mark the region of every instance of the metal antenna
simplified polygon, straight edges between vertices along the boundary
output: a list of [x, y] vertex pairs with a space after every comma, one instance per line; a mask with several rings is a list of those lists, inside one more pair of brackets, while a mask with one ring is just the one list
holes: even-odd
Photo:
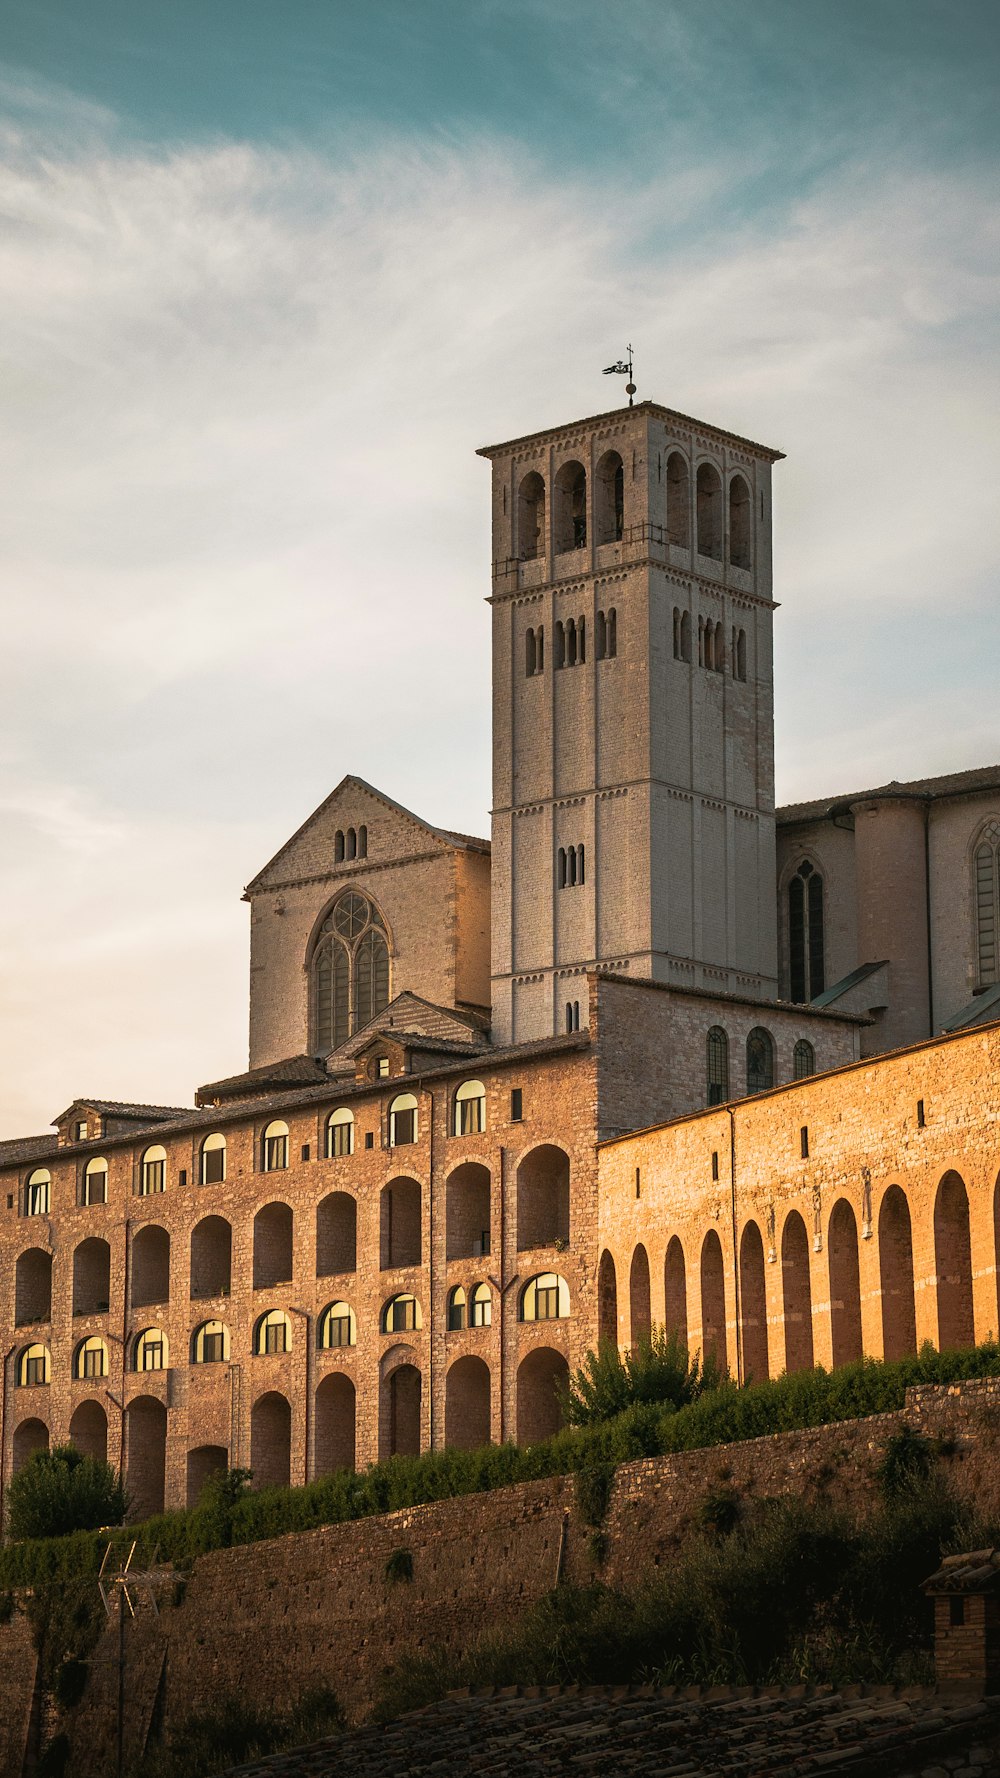
[[630, 343], [627, 348], [627, 360], [619, 360], [604, 369], [603, 375], [622, 374], [627, 376], [626, 392], [629, 399], [629, 407], [633, 406], [633, 399], [636, 392], [636, 386], [633, 379], [633, 349]]

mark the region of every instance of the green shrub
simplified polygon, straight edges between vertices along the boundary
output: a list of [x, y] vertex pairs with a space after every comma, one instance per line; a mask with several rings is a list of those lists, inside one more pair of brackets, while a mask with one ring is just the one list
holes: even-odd
[[884, 1494], [889, 1500], [908, 1493], [928, 1478], [937, 1452], [931, 1440], [908, 1427], [903, 1427], [888, 1440], [883, 1460], [878, 1470], [878, 1478]]
[[245, 1693], [222, 1701], [214, 1711], [195, 1713], [172, 1732], [169, 1744], [150, 1747], [142, 1761], [136, 1778], [201, 1778], [288, 1748], [303, 1746], [343, 1727], [343, 1715], [334, 1693], [325, 1687], [305, 1694], [287, 1713], [267, 1712], [250, 1702]]
[[740, 1517], [740, 1500], [737, 1491], [731, 1486], [723, 1483], [708, 1491], [699, 1503], [696, 1513], [697, 1523], [705, 1530], [717, 1536], [729, 1535], [734, 1529]]
[[613, 1418], [638, 1403], [668, 1404], [677, 1409], [695, 1399], [703, 1389], [715, 1387], [720, 1380], [714, 1358], [710, 1357], [703, 1368], [698, 1353], [691, 1358], [676, 1329], [667, 1334], [662, 1328], [654, 1328], [638, 1342], [636, 1349], [622, 1356], [615, 1341], [601, 1340], [596, 1351], [588, 1352], [583, 1365], [570, 1378], [563, 1393], [563, 1409], [569, 1425], [586, 1426]]
[[607, 1513], [614, 1481], [615, 1467], [608, 1463], [588, 1463], [578, 1470], [575, 1477], [575, 1503], [580, 1514], [586, 1524], [596, 1527], [601, 1525]]
[[391, 1553], [385, 1564], [385, 1577], [390, 1584], [407, 1583], [412, 1582], [414, 1573], [413, 1553], [407, 1548], [399, 1548]]
[[123, 1523], [127, 1504], [123, 1486], [109, 1464], [102, 1460], [83, 1455], [73, 1444], [66, 1444], [35, 1452], [11, 1480], [8, 1491], [10, 1536], [15, 1539], [44, 1538]]

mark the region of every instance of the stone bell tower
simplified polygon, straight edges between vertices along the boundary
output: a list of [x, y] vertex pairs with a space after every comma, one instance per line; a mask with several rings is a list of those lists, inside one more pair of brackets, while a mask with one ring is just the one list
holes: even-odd
[[565, 1030], [587, 1016], [584, 973], [592, 967], [680, 986], [768, 998], [776, 993], [772, 633], [771, 468], [782, 454], [649, 402], [483, 449], [493, 472], [493, 736], [492, 985], [495, 1040], [521, 1041]]

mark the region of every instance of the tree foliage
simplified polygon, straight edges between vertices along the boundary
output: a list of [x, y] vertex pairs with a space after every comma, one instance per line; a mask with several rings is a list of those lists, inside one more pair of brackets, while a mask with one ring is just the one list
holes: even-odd
[[126, 1495], [121, 1481], [107, 1462], [81, 1453], [72, 1443], [34, 1452], [20, 1471], [11, 1480], [8, 1493], [10, 1535], [15, 1539], [50, 1537], [122, 1524], [126, 1510]]
[[691, 1357], [677, 1332], [655, 1327], [623, 1356], [615, 1342], [602, 1339], [596, 1351], [589, 1351], [582, 1366], [569, 1378], [563, 1401], [565, 1417], [572, 1426], [587, 1426], [611, 1419], [636, 1404], [657, 1404], [679, 1409], [694, 1401], [704, 1390], [717, 1387], [721, 1379], [713, 1356], [703, 1363], [699, 1353]]

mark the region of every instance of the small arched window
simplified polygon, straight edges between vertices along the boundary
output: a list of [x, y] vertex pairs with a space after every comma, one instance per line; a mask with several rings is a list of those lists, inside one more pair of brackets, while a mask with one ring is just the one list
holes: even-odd
[[554, 638], [554, 660], [553, 664], [555, 669], [562, 669], [566, 664], [566, 625], [560, 620], [555, 623]]
[[82, 1340], [76, 1350], [74, 1361], [74, 1375], [77, 1380], [86, 1381], [95, 1381], [108, 1377], [108, 1348], [104, 1339], [96, 1335]]
[[576, 881], [579, 886], [585, 884], [585, 846], [581, 842], [576, 849]]
[[983, 829], [974, 851], [973, 863], [976, 924], [977, 986], [986, 987], [1000, 980], [1000, 820], [993, 819]]
[[393, 1147], [414, 1143], [418, 1140], [418, 1101], [412, 1093], [400, 1094], [392, 1101], [389, 1111], [389, 1144]]
[[538, 473], [532, 472], [521, 481], [518, 498], [518, 525], [517, 552], [521, 560], [532, 560], [546, 554], [545, 525], [545, 483]]
[[788, 888], [789, 970], [791, 999], [800, 1004], [814, 999], [825, 990], [824, 893], [822, 875], [805, 859], [790, 881]]
[[412, 1295], [402, 1294], [390, 1299], [383, 1309], [382, 1320], [382, 1332], [393, 1333], [421, 1330], [422, 1326], [422, 1315], [419, 1301]]
[[324, 1350], [355, 1347], [356, 1343], [356, 1322], [354, 1312], [346, 1301], [338, 1301], [329, 1305], [323, 1312], [319, 1320], [318, 1335], [318, 1346]]
[[746, 660], [746, 633], [744, 629], [734, 627], [732, 634], [732, 644], [731, 667], [733, 677], [740, 681], [745, 682], [747, 677]]
[[455, 1286], [449, 1291], [447, 1303], [447, 1325], [448, 1331], [460, 1331], [465, 1329], [467, 1301], [465, 1289], [460, 1286]]
[[46, 1168], [37, 1168], [29, 1174], [25, 1184], [24, 1200], [25, 1216], [49, 1216], [51, 1209], [51, 1174]]
[[596, 657], [598, 661], [607, 658], [607, 622], [606, 613], [602, 610], [598, 610], [597, 615], [596, 640]]
[[486, 1097], [485, 1086], [480, 1080], [463, 1082], [456, 1092], [455, 1101], [454, 1134], [462, 1136], [482, 1133], [486, 1126]]
[[580, 1014], [580, 1005], [579, 1001], [566, 1002], [565, 1013], [565, 1027], [568, 1034], [579, 1030]]
[[163, 1193], [165, 1189], [166, 1152], [162, 1145], [153, 1145], [143, 1152], [140, 1164], [139, 1195], [146, 1196]]
[[557, 887], [561, 889], [566, 887], [568, 882], [568, 871], [567, 852], [565, 848], [559, 847], [557, 853]]
[[134, 1343], [133, 1356], [133, 1367], [136, 1372], [161, 1371], [168, 1369], [169, 1359], [168, 1337], [159, 1327], [152, 1327], [144, 1330], [138, 1335]]
[[525, 634], [526, 659], [525, 664], [526, 677], [531, 677], [537, 675], [537, 650], [535, 629], [528, 627]]
[[744, 478], [738, 474], [732, 477], [729, 484], [729, 515], [730, 563], [741, 570], [750, 570], [752, 563], [752, 505], [749, 487]]
[[326, 1158], [343, 1158], [352, 1154], [354, 1145], [354, 1116], [350, 1109], [342, 1107], [333, 1111], [327, 1120], [326, 1133]]
[[212, 1133], [204, 1139], [201, 1149], [201, 1184], [221, 1183], [225, 1181], [226, 1173], [226, 1138], [220, 1133]]
[[697, 529], [697, 552], [704, 557], [721, 561], [723, 536], [722, 515], [722, 483], [718, 470], [711, 463], [702, 463], [698, 468], [696, 481]]
[[489, 1285], [483, 1282], [475, 1285], [472, 1290], [470, 1302], [469, 1325], [473, 1327], [487, 1327], [491, 1325], [492, 1317], [492, 1292]]
[[107, 1203], [108, 1162], [104, 1157], [95, 1157], [88, 1161], [85, 1169], [82, 1187], [82, 1205], [87, 1206]]
[[807, 1078], [815, 1074], [816, 1070], [815, 1052], [813, 1046], [808, 1040], [800, 1039], [795, 1043], [793, 1054], [793, 1079], [798, 1080]]
[[567, 850], [566, 856], [567, 860], [567, 886], [576, 886], [577, 880], [577, 850], [575, 846], [571, 846]]
[[617, 654], [617, 617], [616, 608], [610, 608], [607, 614], [607, 658], [615, 658]]
[[687, 549], [690, 545], [690, 485], [688, 465], [682, 454], [675, 451], [669, 456], [667, 464], [667, 530], [670, 544]]
[[217, 1320], [203, 1322], [196, 1330], [192, 1338], [192, 1362], [199, 1365], [204, 1364], [229, 1362], [230, 1354], [230, 1339], [229, 1330], [224, 1322]]
[[255, 1330], [254, 1347], [255, 1354], [259, 1356], [284, 1354], [290, 1351], [292, 1343], [290, 1317], [283, 1310], [273, 1310], [259, 1317]]
[[565, 1279], [556, 1273], [543, 1273], [527, 1281], [521, 1294], [520, 1315], [522, 1321], [532, 1321], [568, 1318], [570, 1311], [569, 1287]]
[[345, 836], [343, 830], [337, 830], [334, 842], [334, 859], [335, 863], [343, 862], [345, 856]]
[[725, 1103], [729, 1096], [729, 1050], [727, 1034], [723, 1028], [716, 1026], [710, 1029], [707, 1036], [707, 1079], [708, 1093], [707, 1102], [709, 1106]]
[[262, 1135], [261, 1154], [262, 1170], [268, 1172], [287, 1169], [288, 1165], [289, 1151], [289, 1130], [287, 1124], [281, 1120], [272, 1120], [266, 1127]]
[[771, 1089], [774, 1085], [774, 1050], [773, 1041], [768, 1031], [758, 1026], [748, 1034], [746, 1046], [747, 1074], [747, 1093], [754, 1094]]
[[17, 1373], [19, 1387], [33, 1387], [49, 1385], [51, 1377], [51, 1359], [48, 1347], [40, 1343], [35, 1343], [23, 1349], [19, 1357]]

